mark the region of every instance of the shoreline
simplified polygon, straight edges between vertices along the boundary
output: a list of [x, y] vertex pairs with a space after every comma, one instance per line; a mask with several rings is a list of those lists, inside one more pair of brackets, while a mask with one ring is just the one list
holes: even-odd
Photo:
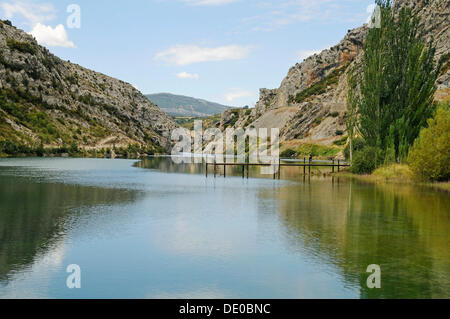
[[[395, 165], [393, 173], [391, 169], [388, 173], [376, 171], [370, 175], [360, 175], [352, 173], [347, 169], [340, 172], [331, 173], [325, 173], [326, 176], [333, 177], [337, 177], [351, 180], [351, 179], [374, 184], [393, 184], [417, 186], [430, 188], [436, 191], [450, 193], [450, 181], [444, 182], [421, 182], [413, 179], [409, 174], [407, 166], [403, 165]], [[0, 159], [23, 158], [64, 158], [68, 159], [73, 158], [86, 159], [135, 160], [142, 160], [148, 158], [165, 157], [169, 157], [172, 155], [164, 154], [155, 154], [151, 155], [147, 154], [138, 154], [141, 156], [132, 156], [128, 157], [120, 156], [111, 157], [101, 156], [96, 157], [94, 156], [73, 156], [69, 154], [45, 154], [48, 156], [27, 156], [26, 154], [10, 156], [2, 156], [5, 154], [0, 154]], [[381, 170], [389, 170], [390, 167], [381, 168]], [[395, 167], [397, 168], [397, 172], [395, 171]], [[316, 175], [322, 175], [322, 173]]]
[[400, 175], [392, 177], [386, 177], [378, 175], [370, 174], [372, 175], [360, 175], [352, 173], [347, 170], [337, 173], [331, 173], [330, 176], [335, 177], [341, 177], [347, 179], [352, 179], [369, 183], [376, 184], [392, 184], [407, 185], [425, 187], [430, 188], [436, 191], [445, 192], [450, 194], [450, 181], [444, 182], [423, 182], [417, 181], [410, 177], [407, 177]]

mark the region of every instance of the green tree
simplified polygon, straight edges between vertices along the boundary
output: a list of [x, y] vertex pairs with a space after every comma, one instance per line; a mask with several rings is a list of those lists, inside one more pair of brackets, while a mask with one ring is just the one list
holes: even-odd
[[350, 162], [353, 163], [353, 148], [354, 150], [353, 144], [356, 131], [358, 123], [358, 114], [359, 96], [357, 93], [357, 78], [355, 74], [355, 70], [353, 67], [349, 72], [347, 76], [348, 88], [349, 86], [347, 97], [347, 107], [346, 124], [349, 140], [349, 154]]
[[364, 47], [363, 75], [361, 81], [361, 94], [359, 106], [359, 131], [369, 146], [376, 147], [391, 158], [398, 159], [406, 158], [409, 148], [417, 137], [421, 129], [433, 113], [433, 97], [436, 89], [435, 84], [440, 68], [434, 64], [435, 49], [430, 45], [426, 46], [422, 38], [422, 29], [419, 23], [419, 19], [413, 15], [411, 9], [403, 8], [399, 13], [393, 12], [390, 0], [376, 0], [381, 9], [381, 28], [373, 28], [369, 30]]
[[408, 158], [409, 165], [413, 173], [418, 179], [430, 181], [445, 181], [450, 179], [450, 109], [448, 104], [439, 107], [434, 118], [428, 121], [428, 128], [422, 129], [418, 138], [411, 149]]

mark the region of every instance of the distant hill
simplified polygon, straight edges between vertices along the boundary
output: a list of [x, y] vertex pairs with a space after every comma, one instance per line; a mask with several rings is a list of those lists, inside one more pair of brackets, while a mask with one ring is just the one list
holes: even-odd
[[165, 112], [170, 115], [175, 116], [183, 116], [204, 117], [221, 113], [231, 106], [225, 106], [217, 103], [211, 102], [204, 100], [180, 95], [176, 95], [168, 93], [160, 93], [158, 94], [151, 94], [146, 96], [150, 101], [157, 105]]

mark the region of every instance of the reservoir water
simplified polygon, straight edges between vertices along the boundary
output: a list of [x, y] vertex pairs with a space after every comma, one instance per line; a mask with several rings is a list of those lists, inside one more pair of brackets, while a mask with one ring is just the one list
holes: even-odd
[[[425, 188], [397, 185], [379, 185], [319, 176], [303, 179], [301, 168], [283, 168], [281, 181], [261, 177], [254, 170], [248, 179], [241, 179], [239, 168], [228, 176], [205, 177], [203, 165], [176, 165], [168, 158], [155, 158], [142, 161], [86, 159], [0, 159], [0, 298], [450, 298], [450, 195]], [[81, 289], [69, 289], [66, 284], [68, 265], [79, 265], [81, 272]], [[381, 289], [370, 289], [367, 285], [367, 267], [374, 264], [381, 268]]]

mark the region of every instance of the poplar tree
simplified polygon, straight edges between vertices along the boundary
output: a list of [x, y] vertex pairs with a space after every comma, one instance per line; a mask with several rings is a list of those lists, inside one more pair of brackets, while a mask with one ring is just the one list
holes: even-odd
[[359, 105], [359, 131], [368, 145], [377, 148], [383, 156], [387, 156], [392, 160], [405, 159], [412, 144], [434, 112], [433, 98], [436, 88], [435, 84], [440, 68], [434, 64], [435, 48], [424, 43], [419, 19], [414, 16], [410, 8], [403, 8], [397, 15], [392, 9], [390, 0], [377, 0], [376, 4], [381, 8], [381, 27], [369, 30], [364, 46], [363, 73], [361, 81], [361, 95]]

